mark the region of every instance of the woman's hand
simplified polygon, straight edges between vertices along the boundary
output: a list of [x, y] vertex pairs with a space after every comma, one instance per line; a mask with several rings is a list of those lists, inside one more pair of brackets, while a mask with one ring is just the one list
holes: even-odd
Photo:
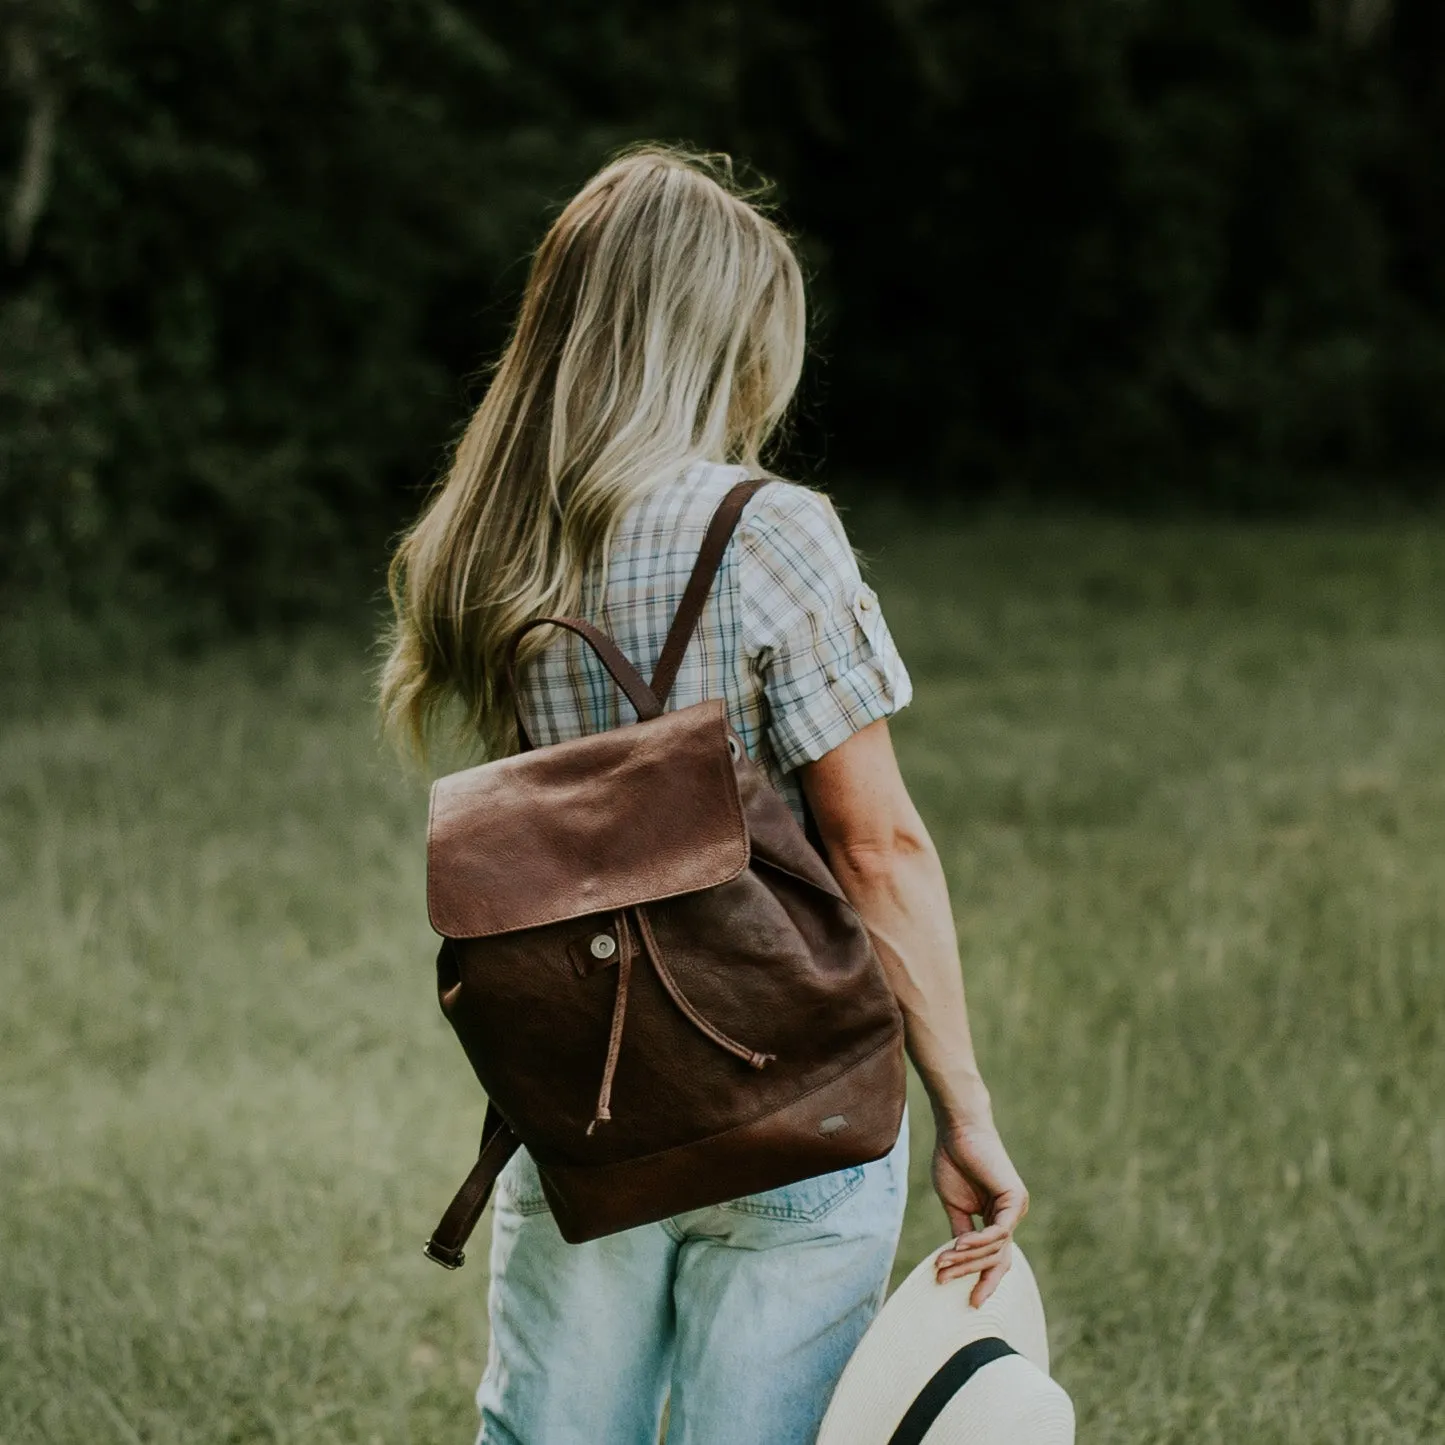
[[[991, 1121], [948, 1123], [940, 1120], [932, 1168], [933, 1184], [955, 1234], [954, 1245], [938, 1255], [935, 1276], [939, 1283], [976, 1273], [980, 1276], [969, 1298], [973, 1307], [981, 1306], [994, 1291], [1011, 1265], [1012, 1235], [1028, 1209], [1028, 1192]], [[984, 1226], [975, 1230], [973, 1215], [983, 1216]]]

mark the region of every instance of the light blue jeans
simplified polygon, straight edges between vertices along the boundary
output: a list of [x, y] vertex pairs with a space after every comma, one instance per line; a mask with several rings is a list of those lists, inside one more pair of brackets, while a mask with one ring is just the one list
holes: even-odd
[[498, 1180], [492, 1238], [489, 1301], [491, 1332], [487, 1365], [477, 1395], [482, 1420], [477, 1445], [658, 1445], [664, 1404], [670, 1398], [666, 1445], [811, 1445], [839, 1374], [883, 1301], [902, 1225], [908, 1177], [908, 1114], [897, 1143], [886, 1158], [578, 1245], [563, 1242], [543, 1197], [535, 1165], [521, 1149]]

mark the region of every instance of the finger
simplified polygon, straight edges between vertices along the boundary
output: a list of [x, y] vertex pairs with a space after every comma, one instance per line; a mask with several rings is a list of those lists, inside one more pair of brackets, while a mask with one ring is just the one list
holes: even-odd
[[982, 1273], [970, 1296], [970, 1303], [976, 1308], [982, 1306], [995, 1291], [1010, 1267], [1012, 1260], [1011, 1246], [1003, 1252], [999, 1260]]
[[965, 1262], [949, 1264], [940, 1264], [935, 1271], [936, 1279], [941, 1283], [954, 1279], [984, 1273], [1006, 1257], [1007, 1243]]
[[996, 1221], [983, 1228], [966, 1231], [958, 1235], [950, 1248], [952, 1252], [964, 1252], [1008, 1238], [1011, 1231], [1006, 1224]]
[[974, 1212], [953, 1206], [946, 1206], [945, 1210], [949, 1223], [949, 1227], [955, 1238], [963, 1237], [972, 1233], [977, 1228]]
[[963, 1263], [939, 1267], [935, 1272], [939, 1282], [983, 1273], [998, 1263], [1004, 1256], [1001, 1250], [975, 1260]]
[[986, 1229], [959, 1236], [956, 1241], [941, 1252], [938, 1258], [940, 1264], [949, 1264], [967, 1261], [983, 1253], [995, 1250], [1011, 1238], [1009, 1231], [1003, 1226], [991, 1226]]
[[993, 1218], [993, 1225], [1004, 1229], [1011, 1234], [1022, 1220], [1028, 1209], [1028, 1196], [1026, 1191], [1021, 1190], [1017, 1192], [1010, 1192], [1006, 1197], [1006, 1202], [998, 1210]]
[[982, 1273], [999, 1261], [1002, 1256], [1002, 1249], [1000, 1249], [967, 1261], [948, 1264], [939, 1264], [935, 1270], [936, 1278], [941, 1282], [951, 1279]]
[[964, 1254], [951, 1253], [939, 1256], [935, 1262], [935, 1271], [972, 1272], [987, 1267], [1007, 1245], [1008, 1241], [1003, 1240]]
[[936, 1259], [936, 1272], [941, 1278], [945, 1273], [950, 1277], [983, 1272], [1004, 1258], [1012, 1243], [1011, 1238], [1001, 1238], [979, 1248], [961, 1252], [950, 1249], [939, 1254]]

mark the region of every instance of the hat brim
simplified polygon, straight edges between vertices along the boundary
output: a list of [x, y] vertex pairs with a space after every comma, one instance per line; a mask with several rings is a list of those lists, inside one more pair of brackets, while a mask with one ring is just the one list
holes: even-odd
[[[1068, 1434], [1040, 1434], [1040, 1440], [1072, 1439], [1072, 1411], [1066, 1394], [1048, 1379], [1049, 1357], [1043, 1308], [1034, 1274], [1022, 1250], [1014, 1244], [1011, 1268], [981, 1309], [968, 1303], [977, 1274], [939, 1284], [935, 1277], [937, 1257], [952, 1241], [921, 1262], [887, 1301], [847, 1365], [833, 1395], [818, 1438], [818, 1445], [852, 1445], [856, 1442], [886, 1442], [918, 1394], [957, 1351], [973, 1341], [997, 1336], [1017, 1351], [1018, 1360], [1001, 1360], [982, 1369], [960, 1394], [982, 1405], [1003, 1389], [1014, 1388], [1020, 1408], [1035, 1400], [1043, 1417], [1059, 1423], [1067, 1407]], [[985, 1440], [991, 1437], [973, 1432], [956, 1438]], [[944, 1415], [956, 1413], [951, 1405]]]

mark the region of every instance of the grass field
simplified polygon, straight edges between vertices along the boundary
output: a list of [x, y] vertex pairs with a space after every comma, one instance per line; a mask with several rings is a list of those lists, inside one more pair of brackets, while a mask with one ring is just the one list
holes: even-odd
[[[1422, 525], [1365, 531], [1132, 528], [1090, 523], [913, 528], [883, 518], [873, 575], [917, 686], [894, 738], [951, 878], [979, 1046], [1004, 1130], [1036, 1201], [1022, 1235], [1046, 1294], [1058, 1376], [1077, 1398], [1082, 1440], [1108, 1445], [1441, 1441], [1445, 1422], [1445, 533]], [[481, 1113], [470, 1073], [432, 998], [432, 947], [422, 905], [423, 781], [402, 775], [374, 737], [364, 645], [336, 635], [240, 647], [187, 664], [87, 665], [85, 675], [11, 683], [0, 707], [0, 1441], [90, 1445], [469, 1441], [485, 1337], [483, 1248], [457, 1276], [423, 1262], [418, 1245], [468, 1163]], [[924, 1111], [915, 1110], [915, 1191], [899, 1272], [942, 1238], [942, 1215], [927, 1192]]]

